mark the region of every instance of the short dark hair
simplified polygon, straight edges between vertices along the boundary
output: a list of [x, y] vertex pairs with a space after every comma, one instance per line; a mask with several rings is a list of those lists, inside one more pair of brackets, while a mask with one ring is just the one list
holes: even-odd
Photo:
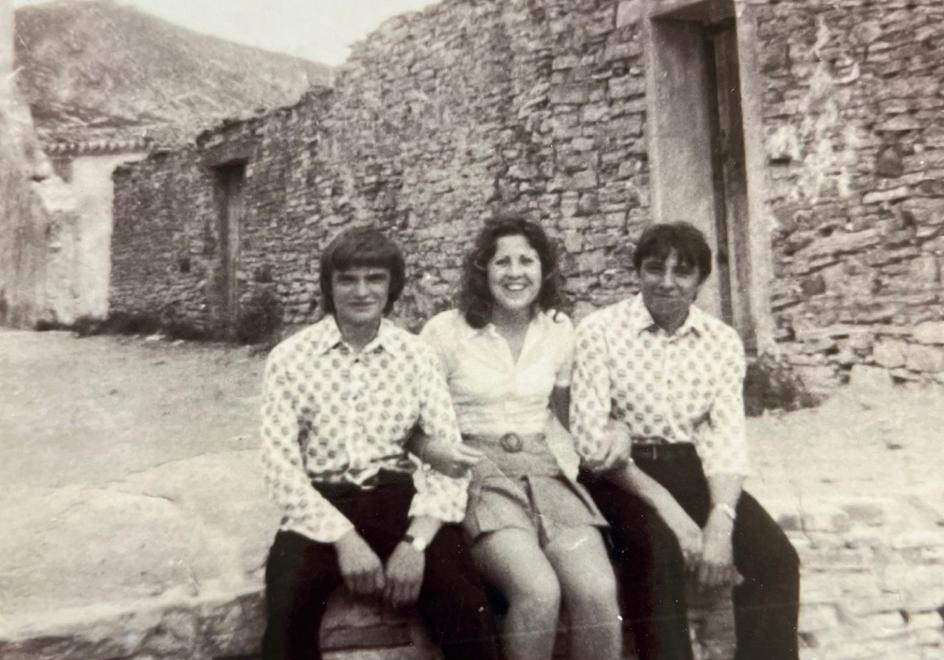
[[701, 284], [707, 279], [712, 269], [712, 253], [704, 233], [689, 222], [653, 223], [643, 231], [637, 243], [633, 256], [633, 267], [638, 274], [644, 260], [651, 257], [663, 260], [674, 250], [680, 263], [693, 267], [697, 267]]
[[390, 283], [388, 297], [383, 313], [388, 315], [402, 292], [405, 282], [405, 262], [401, 251], [397, 244], [380, 231], [372, 227], [353, 227], [341, 231], [329, 244], [321, 257], [320, 268], [320, 284], [325, 312], [333, 315], [335, 311], [332, 292], [332, 280], [335, 271], [342, 271], [360, 267], [376, 267], [386, 269], [390, 275]]
[[544, 311], [552, 309], [561, 310], [565, 303], [563, 294], [557, 247], [538, 224], [519, 218], [506, 218], [488, 222], [479, 232], [472, 250], [465, 255], [461, 286], [456, 304], [469, 325], [474, 328], [483, 328], [490, 322], [494, 301], [489, 288], [487, 270], [488, 262], [494, 257], [499, 239], [508, 236], [523, 236], [538, 255], [542, 269], [542, 282], [536, 301], [538, 307]]

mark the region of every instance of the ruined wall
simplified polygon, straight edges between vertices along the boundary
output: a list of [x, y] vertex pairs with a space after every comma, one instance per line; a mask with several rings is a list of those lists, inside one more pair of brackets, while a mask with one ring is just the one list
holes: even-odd
[[[238, 296], [245, 302], [260, 287], [276, 290], [291, 324], [315, 318], [317, 251], [339, 228], [353, 222], [377, 222], [403, 243], [416, 282], [407, 289], [400, 311], [412, 325], [445, 304], [465, 246], [483, 220], [505, 213], [521, 213], [544, 224], [566, 247], [564, 271], [579, 316], [634, 289], [626, 266], [633, 237], [650, 218], [650, 161], [646, 141], [645, 20], [650, 6], [637, 1], [447, 2], [391, 20], [355, 48], [351, 59], [338, 73], [335, 92], [311, 95], [294, 107], [208, 133], [185, 153], [164, 154], [118, 175], [117, 222], [125, 224], [115, 241], [112, 299], [118, 312], [172, 307], [202, 327], [220, 323], [222, 257], [214, 170], [229, 149], [247, 161], [244, 231], [239, 248]], [[824, 392], [847, 379], [852, 365], [877, 365], [901, 379], [937, 379], [944, 368], [939, 231], [944, 219], [940, 73], [944, 7], [935, 2], [814, 2], [738, 1], [740, 28], [757, 36], [749, 57], [760, 78], [745, 85], [745, 107], [758, 107], [762, 171], [748, 174], [764, 181], [762, 203], [751, 226], [771, 232], [770, 251], [755, 266], [753, 287], [772, 292], [769, 305], [755, 304], [756, 325], [774, 329], [772, 339], [814, 390]], [[159, 251], [149, 248], [151, 232], [161, 235]]]
[[812, 385], [828, 386], [842, 381], [853, 364], [878, 364], [900, 379], [941, 378], [944, 365], [944, 301], [940, 290], [944, 219], [944, 95], [941, 82], [944, 78], [944, 5], [937, 0], [833, 1], [820, 0], [752, 1], [762, 53], [763, 107], [770, 209], [774, 222], [775, 280], [771, 308], [778, 330], [777, 339]]
[[[185, 307], [194, 323], [213, 325], [221, 266], [212, 166], [227, 162], [227, 150], [247, 159], [243, 240], [240, 244], [239, 291], [243, 301], [261, 286], [277, 289], [290, 323], [313, 318], [318, 248], [343, 225], [373, 221], [390, 230], [404, 246], [417, 284], [406, 291], [401, 311], [411, 322], [430, 315], [457, 277], [461, 253], [482, 221], [498, 214], [517, 212], [544, 223], [566, 246], [568, 286], [583, 310], [618, 298], [627, 287], [625, 240], [644, 223], [648, 203], [643, 129], [644, 87], [640, 30], [634, 25], [616, 29], [616, 3], [545, 1], [541, 3], [473, 3], [451, 0], [417, 15], [394, 18], [358, 47], [338, 75], [333, 95], [312, 95], [293, 107], [208, 134], [188, 151], [161, 155], [117, 172], [112, 297], [115, 312], [134, 312], [173, 304]], [[189, 260], [190, 272], [182, 272], [181, 262]]]
[[111, 257], [110, 253], [112, 224], [113, 185], [111, 177], [112, 170], [121, 163], [142, 158], [146, 154], [140, 153], [124, 153], [84, 154], [76, 156], [71, 163], [71, 180], [67, 183], [74, 196], [78, 215], [77, 230], [77, 288], [76, 314], [80, 316], [103, 318], [107, 315]]

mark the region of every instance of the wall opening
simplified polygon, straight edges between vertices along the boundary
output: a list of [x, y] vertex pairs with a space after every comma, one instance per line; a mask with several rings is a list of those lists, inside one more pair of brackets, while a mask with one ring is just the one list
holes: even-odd
[[759, 243], [752, 240], [745, 152], [744, 110], [742, 100], [740, 45], [734, 0], [705, 0], [673, 3], [669, 12], [650, 15], [647, 77], [649, 106], [648, 134], [652, 168], [652, 207], [655, 221], [688, 220], [706, 233], [715, 253], [714, 275], [706, 282], [699, 297], [698, 305], [736, 327], [750, 352], [757, 350], [751, 271], [752, 256]]
[[239, 313], [239, 280], [240, 232], [244, 206], [243, 196], [246, 168], [245, 161], [233, 161], [214, 167], [217, 193], [218, 223], [219, 266], [216, 290], [212, 295], [217, 323], [228, 335], [235, 331]]

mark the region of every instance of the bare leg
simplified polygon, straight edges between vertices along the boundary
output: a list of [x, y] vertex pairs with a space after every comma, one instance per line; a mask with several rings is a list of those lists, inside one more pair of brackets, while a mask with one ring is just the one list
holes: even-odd
[[573, 659], [619, 660], [622, 650], [622, 625], [617, 596], [616, 580], [600, 531], [591, 525], [567, 529], [554, 536], [553, 540], [545, 549], [545, 553], [557, 573], [570, 623], [570, 650], [569, 657]]
[[477, 540], [472, 548], [472, 555], [485, 581], [501, 592], [508, 602], [509, 607], [502, 625], [502, 649], [505, 660], [549, 660], [553, 652], [560, 607], [560, 588], [554, 570], [539, 546], [534, 533], [514, 528], [506, 528], [486, 535]]

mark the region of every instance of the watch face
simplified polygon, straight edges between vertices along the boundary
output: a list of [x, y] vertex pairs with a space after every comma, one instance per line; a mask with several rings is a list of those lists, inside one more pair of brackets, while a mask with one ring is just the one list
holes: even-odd
[[428, 544], [426, 540], [422, 538], [413, 537], [412, 535], [406, 533], [404, 540], [412, 547], [419, 552], [424, 552]]

